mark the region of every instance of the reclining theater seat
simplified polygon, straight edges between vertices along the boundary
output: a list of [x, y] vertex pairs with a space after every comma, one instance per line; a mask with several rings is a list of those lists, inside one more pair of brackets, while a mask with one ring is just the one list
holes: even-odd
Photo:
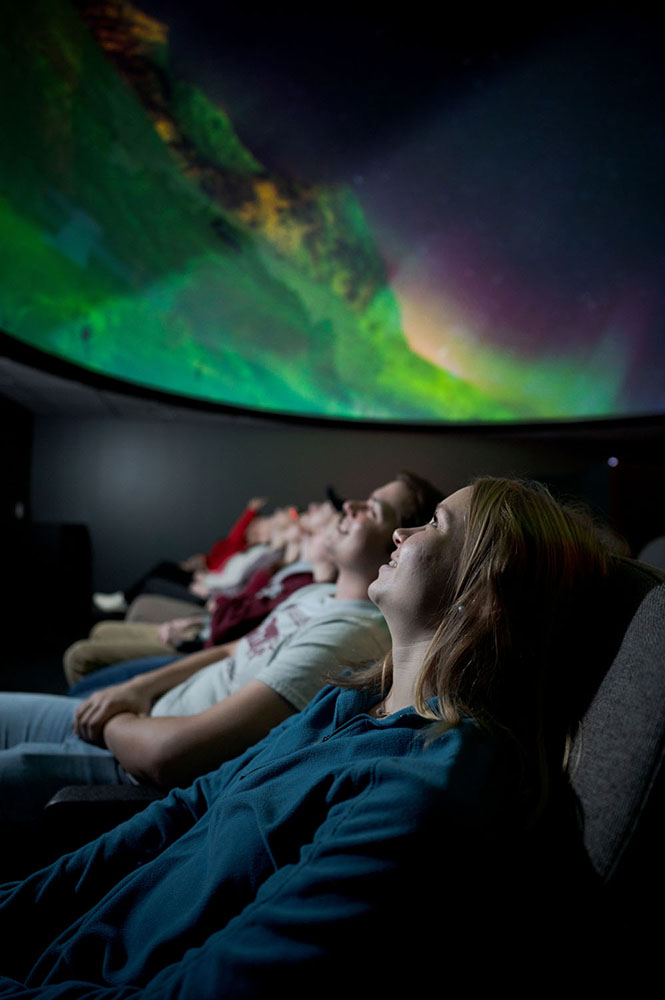
[[599, 883], [605, 925], [609, 927], [618, 947], [635, 955], [646, 954], [649, 938], [661, 937], [662, 922], [653, 920], [653, 904], [660, 909], [665, 881], [665, 777], [663, 765], [665, 746], [665, 572], [629, 559], [618, 559], [611, 574], [606, 607], [601, 609], [600, 626], [606, 633], [601, 640], [610, 647], [611, 662], [591, 700], [573, 744], [569, 772], [581, 814], [584, 851]]

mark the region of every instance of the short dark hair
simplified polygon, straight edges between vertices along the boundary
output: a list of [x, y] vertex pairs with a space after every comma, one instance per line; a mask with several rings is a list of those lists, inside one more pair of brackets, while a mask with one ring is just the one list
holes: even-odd
[[396, 480], [402, 483], [408, 488], [413, 499], [413, 509], [402, 518], [401, 527], [410, 527], [422, 525], [431, 519], [437, 506], [447, 495], [428, 481], [412, 472], [403, 470], [396, 475]]

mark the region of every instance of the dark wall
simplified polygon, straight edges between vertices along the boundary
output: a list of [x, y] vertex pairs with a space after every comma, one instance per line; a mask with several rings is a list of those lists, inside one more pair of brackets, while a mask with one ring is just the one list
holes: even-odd
[[0, 476], [0, 520], [3, 530], [17, 519], [21, 519], [29, 514], [29, 501], [31, 454], [33, 431], [33, 417], [27, 410], [0, 395], [0, 453], [2, 457], [2, 472]]
[[9, 625], [15, 621], [18, 609], [25, 604], [25, 593], [30, 584], [29, 579], [30, 570], [25, 555], [29, 545], [27, 526], [30, 512], [30, 476], [33, 429], [33, 419], [31, 414], [8, 399], [0, 397], [0, 454], [2, 458], [0, 469], [0, 545], [4, 560], [7, 585], [4, 589], [3, 612], [5, 622], [10, 626], [5, 629], [5, 648], [16, 631]]
[[[428, 432], [289, 425], [202, 417], [200, 421], [55, 418], [36, 418], [32, 462], [32, 512], [36, 521], [81, 521], [90, 527], [94, 557], [94, 582], [97, 589], [121, 588], [158, 558], [180, 558], [206, 547], [228, 527], [251, 495], [266, 495], [273, 505], [302, 504], [321, 497], [330, 482], [345, 496], [363, 495], [404, 467], [422, 473], [450, 492], [480, 473], [538, 477], [566, 492], [582, 495], [596, 508], [618, 518], [634, 547], [656, 534], [664, 506], [662, 462], [659, 458], [653, 474], [648, 471], [649, 455], [664, 442], [661, 428], [653, 445], [640, 429], [627, 436], [624, 428], [601, 431], [555, 429], [538, 433]], [[650, 502], [644, 494], [638, 507], [622, 470], [632, 468], [652, 486]], [[640, 512], [647, 503], [654, 509], [646, 520]], [[606, 461], [618, 454], [620, 465], [612, 469]]]

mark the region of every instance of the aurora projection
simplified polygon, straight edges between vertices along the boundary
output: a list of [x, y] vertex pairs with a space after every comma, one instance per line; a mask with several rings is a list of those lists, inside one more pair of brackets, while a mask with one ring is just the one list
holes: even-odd
[[647, 415], [665, 412], [663, 319], [665, 243], [662, 224], [665, 135], [660, 58], [645, 19], [584, 19], [546, 27], [486, 24], [482, 33], [460, 14], [449, 17], [449, 39], [383, 15], [322, 15], [317, 19], [148, 0], [138, 4], [30, 0], [5, 6], [0, 40], [3, 148], [0, 163], [0, 328], [10, 336], [84, 368], [144, 386], [243, 409], [355, 420], [485, 423]]

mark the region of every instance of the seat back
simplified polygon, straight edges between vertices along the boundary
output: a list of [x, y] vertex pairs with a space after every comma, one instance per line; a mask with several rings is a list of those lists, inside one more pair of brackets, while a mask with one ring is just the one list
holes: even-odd
[[639, 553], [638, 558], [640, 561], [661, 569], [665, 569], [665, 535], [653, 539], [643, 547]]
[[665, 573], [634, 561], [617, 559], [608, 590], [601, 627], [610, 646], [621, 636], [616, 652], [589, 705], [572, 747], [570, 776], [582, 812], [584, 848], [589, 861], [618, 913], [629, 914], [633, 929], [647, 890], [663, 888], [665, 845], [663, 813], [665, 793]]

